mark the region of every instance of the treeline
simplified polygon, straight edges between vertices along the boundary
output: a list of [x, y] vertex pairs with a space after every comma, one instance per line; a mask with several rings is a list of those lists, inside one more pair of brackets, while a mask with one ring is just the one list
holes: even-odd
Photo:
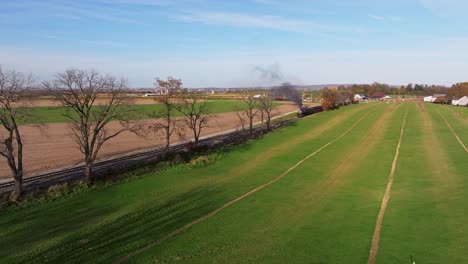
[[414, 96], [427, 96], [435, 94], [446, 94], [453, 97], [462, 97], [468, 95], [468, 82], [459, 83], [455, 84], [450, 87], [442, 86], [438, 85], [416, 84], [411, 83], [407, 85], [397, 86], [392, 86], [376, 82], [372, 84], [356, 84], [349, 86], [341, 86], [337, 87], [337, 90], [342, 91], [340, 90], [349, 91], [354, 94], [358, 94], [370, 97], [376, 92], [382, 92], [387, 95]]
[[[24, 143], [21, 126], [27, 123], [26, 121], [34, 117], [29, 104], [29, 100], [35, 93], [35, 89], [39, 84], [43, 91], [47, 91], [59, 105], [65, 107], [66, 111], [63, 115], [69, 120], [70, 136], [82, 155], [84, 164], [83, 179], [88, 185], [92, 185], [95, 179], [93, 171], [93, 166], [101, 149], [109, 141], [125, 131], [129, 131], [142, 136], [154, 135], [155, 138], [163, 138], [165, 143], [164, 148], [166, 154], [171, 138], [176, 135], [183, 136], [186, 130], [191, 132], [195, 141], [193, 145], [197, 145], [202, 129], [208, 126], [209, 115], [211, 111], [205, 99], [197, 96], [188, 94], [187, 90], [183, 88], [180, 80], [172, 78], [165, 80], [155, 78], [155, 88], [166, 92], [155, 99], [164, 106], [158, 111], [149, 114], [147, 120], [135, 120], [135, 114], [130, 106], [134, 103], [127, 95], [128, 88], [126, 79], [120, 79], [110, 75], [101, 74], [93, 70], [84, 70], [72, 68], [56, 74], [54, 79], [40, 84], [34, 83], [31, 75], [4, 68], [0, 64], [0, 156], [6, 160], [14, 181], [14, 187], [10, 197], [14, 201], [20, 199], [23, 193], [24, 163]], [[120, 129], [109, 129], [110, 122], [120, 122]], [[47, 128], [47, 124], [35, 124], [42, 130]], [[175, 112], [182, 113], [183, 118], [175, 118]]]
[[386, 84], [376, 82], [372, 84], [356, 84], [349, 86], [340, 86], [336, 88], [339, 90], [346, 90], [351, 92], [354, 94], [358, 94], [370, 97], [376, 92], [382, 92], [387, 95], [395, 95], [406, 96], [404, 95], [413, 96], [421, 96], [430, 95], [434, 94], [447, 93], [448, 89], [447, 87], [438, 85], [416, 84], [411, 83], [407, 85], [397, 86], [393, 86]]

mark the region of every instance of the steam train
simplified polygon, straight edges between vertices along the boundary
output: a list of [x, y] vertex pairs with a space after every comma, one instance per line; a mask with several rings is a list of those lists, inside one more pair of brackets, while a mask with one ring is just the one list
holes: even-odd
[[297, 114], [297, 117], [300, 118], [317, 113], [323, 111], [323, 107], [321, 106], [316, 106], [310, 107], [302, 106], [300, 110]]

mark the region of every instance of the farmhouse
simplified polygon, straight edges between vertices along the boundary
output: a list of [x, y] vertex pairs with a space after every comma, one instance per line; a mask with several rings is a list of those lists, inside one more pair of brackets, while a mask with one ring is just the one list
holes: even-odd
[[468, 106], [468, 96], [465, 96], [457, 100], [452, 100], [452, 105], [461, 106]]

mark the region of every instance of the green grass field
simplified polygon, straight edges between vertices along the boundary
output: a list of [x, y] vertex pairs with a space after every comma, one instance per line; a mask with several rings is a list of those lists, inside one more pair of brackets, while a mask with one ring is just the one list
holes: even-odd
[[317, 152], [278, 180], [198, 223], [129, 259], [129, 263], [367, 263], [377, 216], [381, 205], [405, 114], [407, 118], [390, 199], [383, 222], [376, 263], [409, 263], [411, 254], [418, 263], [468, 263], [468, 183], [468, 154], [456, 139], [444, 120], [448, 122], [464, 144], [468, 145], [468, 121], [451, 108], [435, 105], [411, 103], [387, 104], [378, 102], [350, 106], [304, 118], [293, 125], [256, 140], [207, 156], [211, 161], [204, 165], [179, 165], [157, 173], [146, 170], [138, 178], [125, 182], [83, 191], [66, 197], [41, 202], [26, 208], [9, 208], [0, 212], [0, 263], [7, 263], [110, 263], [136, 251], [205, 215], [253, 189], [274, 179], [312, 153]]
[[[33, 107], [29, 109], [32, 116], [32, 118], [26, 122], [29, 123], [36, 123], [40, 122], [45, 123], [59, 123], [70, 122], [64, 115], [66, 111], [66, 107]], [[219, 99], [215, 99], [208, 102], [209, 107], [212, 114], [216, 114], [221, 113], [238, 111], [239, 109], [243, 107], [243, 102], [239, 100]], [[158, 104], [149, 104], [147, 105], [133, 105], [128, 107], [128, 111], [132, 113], [132, 119], [143, 119], [148, 118], [148, 114], [154, 113], [162, 109], [162, 105]], [[181, 116], [182, 114], [176, 111], [175, 116]], [[279, 104], [275, 103], [275, 107]]]

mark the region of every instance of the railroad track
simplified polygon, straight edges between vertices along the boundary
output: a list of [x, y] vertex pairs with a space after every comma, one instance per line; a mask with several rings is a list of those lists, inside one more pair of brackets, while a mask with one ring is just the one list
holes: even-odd
[[[121, 168], [124, 168], [159, 160], [164, 152], [164, 148], [160, 147], [149, 150], [100, 161], [94, 163], [93, 168], [93, 173], [97, 176], [101, 175], [106, 172], [117, 171]], [[45, 188], [60, 183], [78, 180], [83, 177], [84, 165], [79, 165], [77, 166], [26, 178], [23, 179], [23, 187], [26, 192], [40, 188]], [[235, 131], [224, 134], [212, 136], [200, 139], [199, 144], [200, 147], [213, 147], [217, 145], [224, 145], [246, 135]], [[168, 147], [168, 153], [179, 153], [187, 149], [187, 142], [178, 142]], [[0, 195], [10, 192], [14, 185], [14, 181], [7, 181], [9, 182], [0, 183]], [[274, 128], [278, 128], [293, 120], [284, 120], [276, 123], [271, 126]], [[256, 128], [257, 133], [261, 128]]]

